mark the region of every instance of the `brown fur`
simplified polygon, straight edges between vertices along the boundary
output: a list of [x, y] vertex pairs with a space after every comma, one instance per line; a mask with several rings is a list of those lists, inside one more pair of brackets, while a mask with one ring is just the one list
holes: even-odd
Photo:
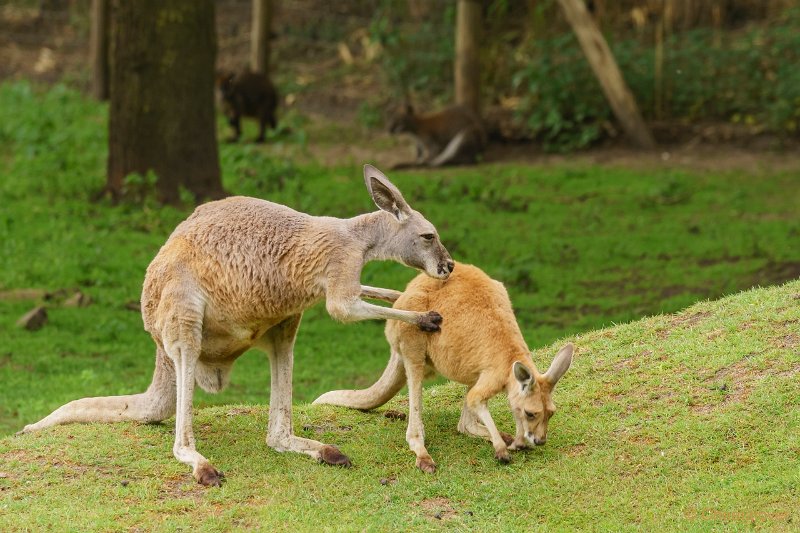
[[199, 206], [194, 213], [177, 227], [147, 269], [142, 296], [142, 313], [145, 327], [156, 343], [156, 371], [147, 392], [132, 395], [81, 399], [68, 403], [38, 422], [24, 427], [23, 433], [72, 422], [159, 421], [176, 414], [176, 431], [173, 452], [177, 459], [192, 466], [195, 478], [202, 484], [220, 485], [221, 474], [196, 450], [192, 426], [192, 400], [195, 383], [208, 392], [218, 392], [227, 385], [233, 362], [252, 346], [268, 353], [272, 381], [267, 443], [278, 451], [300, 451], [329, 464], [349, 465], [349, 460], [332, 446], [294, 436], [291, 418], [293, 347], [303, 310], [324, 298], [331, 317], [344, 321], [391, 318], [413, 322], [423, 331], [437, 331], [442, 317], [431, 311], [407, 311], [366, 303], [362, 297], [396, 300], [399, 292], [360, 285], [360, 271], [366, 262], [377, 259], [392, 259], [443, 279], [449, 275], [454, 266], [433, 225], [408, 206], [399, 191], [380, 171], [367, 164], [364, 169], [365, 183], [380, 211], [346, 219], [311, 216], [281, 205], [254, 198], [233, 197]]
[[[570, 343], [559, 351], [550, 370], [544, 374], [538, 373], [517, 323], [505, 288], [476, 267], [459, 263], [446, 281], [435, 280], [419, 276], [410, 282], [406, 290], [395, 303], [396, 308], [419, 309], [435, 308], [442, 314], [446, 325], [441, 332], [426, 336], [400, 322], [387, 321], [386, 336], [392, 351], [390, 362], [378, 383], [363, 391], [334, 391], [325, 394], [313, 402], [368, 409], [384, 404], [407, 382], [409, 389], [409, 425], [407, 440], [417, 455], [417, 466], [426, 471], [432, 471], [435, 467], [424, 446], [424, 431], [420, 417], [421, 383], [424, 376], [434, 370], [451, 380], [466, 384], [468, 389], [458, 428], [460, 432], [491, 439], [498, 459], [505, 462], [511, 459], [507, 451], [526, 447], [527, 443], [542, 444], [546, 441], [548, 421], [556, 409], [552, 399], [552, 389], [571, 363], [573, 348]], [[486, 406], [487, 401], [501, 391], [506, 391], [516, 423], [516, 434], [510, 446], [505, 442], [504, 435], [497, 430]]]
[[487, 144], [487, 135], [480, 117], [466, 106], [454, 106], [435, 113], [427, 114], [416, 114], [410, 105], [406, 105], [399, 109], [388, 119], [389, 133], [407, 133], [412, 135], [416, 142], [417, 160], [412, 163], [401, 163], [393, 168], [402, 168], [418, 166], [428, 166], [437, 167], [447, 165], [475, 163]]
[[259, 123], [259, 134], [254, 142], [264, 142], [266, 126], [274, 129], [278, 126], [275, 114], [278, 103], [278, 94], [268, 75], [247, 70], [241, 73], [223, 72], [218, 72], [216, 78], [216, 84], [219, 94], [223, 112], [235, 133], [228, 141], [233, 142], [238, 140], [241, 134], [241, 116], [255, 118]]

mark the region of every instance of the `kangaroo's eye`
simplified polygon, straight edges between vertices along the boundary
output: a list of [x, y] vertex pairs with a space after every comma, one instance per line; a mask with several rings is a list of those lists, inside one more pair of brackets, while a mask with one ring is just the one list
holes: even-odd
[[525, 414], [527, 418], [532, 419], [536, 417], [536, 413], [528, 412], [530, 411], [525, 411]]
[[422, 238], [428, 241], [432, 241], [434, 238], [434, 234], [430, 233], [426, 233], [428, 234], [424, 234], [420, 235]]

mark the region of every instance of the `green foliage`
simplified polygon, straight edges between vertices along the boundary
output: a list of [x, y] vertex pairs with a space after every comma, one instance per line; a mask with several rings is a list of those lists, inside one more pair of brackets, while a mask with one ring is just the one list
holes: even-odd
[[406, 3], [384, 0], [376, 11], [369, 29], [371, 38], [377, 41], [384, 48], [380, 58], [380, 65], [385, 76], [393, 98], [397, 100], [410, 97], [426, 102], [442, 103], [448, 101], [452, 94], [454, 39], [455, 3], [447, 2], [439, 9], [431, 9], [431, 17], [411, 23], [400, 23], [408, 7]]
[[533, 137], [541, 140], [545, 149], [551, 151], [568, 151], [585, 147], [600, 138], [602, 125], [612, 117], [604, 96], [573, 37], [568, 34], [555, 38], [536, 42], [533, 46], [535, 53], [512, 77], [512, 87], [521, 97], [518, 112]]
[[[0, 531], [72, 529], [78, 531], [140, 530], [387, 531], [692, 531], [795, 530], [799, 519], [796, 452], [800, 446], [798, 334], [800, 281], [783, 286], [747, 292], [720, 301], [700, 303], [676, 315], [659, 316], [571, 338], [578, 350], [572, 366], [553, 393], [558, 410], [550, 421], [547, 445], [514, 454], [511, 465], [497, 464], [490, 443], [455, 432], [465, 387], [453, 384], [425, 390], [423, 413], [427, 446], [439, 468], [433, 476], [418, 471], [405, 441], [405, 423], [383, 417], [385, 409], [407, 410], [406, 398], [400, 397], [373, 413], [325, 406], [295, 405], [294, 422], [296, 434], [339, 446], [354, 461], [354, 469], [325, 467], [300, 454], [275, 452], [264, 444], [268, 413], [265, 406], [216, 406], [195, 412], [197, 449], [228, 475], [223, 488], [201, 488], [172, 456], [172, 421], [160, 425], [100, 424], [55, 427], [35, 434], [0, 439]], [[513, 423], [505, 397], [489, 402], [495, 420], [502, 431], [512, 431]], [[560, 342], [532, 354], [540, 369], [547, 367]], [[87, 373], [91, 388], [97, 386], [97, 374]]]
[[384, 106], [378, 105], [375, 102], [365, 101], [359, 105], [357, 113], [357, 118], [360, 124], [369, 129], [378, 129], [382, 127], [385, 119], [383, 115], [383, 110]]
[[[643, 45], [638, 39], [627, 39], [609, 43], [628, 84], [646, 118], [662, 117], [691, 121], [705, 120], [738, 122], [780, 134], [797, 133], [800, 116], [800, 35], [796, 30], [800, 17], [800, 10], [787, 12], [785, 20], [771, 27], [746, 29], [722, 36], [708, 29], [698, 29], [670, 36], [664, 45], [663, 109], [658, 109], [655, 97], [655, 56], [652, 46]], [[586, 146], [602, 138], [613, 118], [599, 85], [572, 34], [527, 42], [520, 51], [522, 60], [512, 77], [512, 88], [520, 99], [518, 113], [534, 137], [540, 139], [547, 150], [568, 151]]]

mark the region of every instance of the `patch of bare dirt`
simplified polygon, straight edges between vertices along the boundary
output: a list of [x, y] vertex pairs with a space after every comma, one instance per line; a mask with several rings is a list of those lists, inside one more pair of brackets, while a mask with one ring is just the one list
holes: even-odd
[[[765, 367], [755, 368], [750, 364], [750, 356], [718, 370], [704, 382], [725, 393], [723, 401], [719, 403], [699, 403], [692, 405], [692, 411], [701, 414], [709, 413], [719, 407], [734, 403], [741, 403], [746, 401], [759, 383], [769, 376], [790, 377], [800, 374], [800, 364], [796, 364], [789, 368], [778, 372], [779, 361], [769, 361]], [[800, 336], [790, 334], [779, 339], [779, 343], [791, 336], [791, 341], [800, 344]]]
[[423, 500], [418, 504], [426, 516], [434, 520], [443, 520], [445, 521], [454, 518], [458, 513], [452, 506], [449, 499], [442, 497], [436, 497]]
[[711, 312], [707, 311], [693, 313], [689, 315], [685, 314], [680, 314], [676, 316], [670, 321], [670, 325], [674, 327], [690, 327], [695, 325], [711, 315]]
[[575, 457], [583, 455], [586, 453], [587, 445], [584, 443], [579, 443], [572, 446], [565, 452], [567, 456], [571, 457]]
[[780, 348], [794, 348], [800, 346], [800, 334], [794, 333], [790, 333], [780, 337], [780, 338], [775, 341], [775, 344]]
[[159, 492], [159, 499], [163, 501], [171, 501], [175, 499], [187, 498], [197, 501], [203, 498], [207, 491], [205, 487], [196, 482], [191, 476], [186, 476], [183, 475], [174, 477], [165, 480], [163, 485]]
[[689, 314], [683, 313], [674, 316], [669, 322], [669, 326], [665, 328], [661, 328], [657, 330], [657, 336], [661, 339], [665, 339], [669, 337], [676, 328], [691, 328], [710, 316], [712, 312], [706, 311]]

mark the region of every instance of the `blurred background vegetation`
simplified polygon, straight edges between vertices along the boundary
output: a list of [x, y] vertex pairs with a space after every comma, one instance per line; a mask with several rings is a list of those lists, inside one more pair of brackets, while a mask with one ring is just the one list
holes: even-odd
[[[797, 0], [593, 0], [586, 3], [614, 54], [623, 74], [657, 140], [665, 143], [695, 139], [715, 142], [760, 140], [764, 146], [779, 147], [797, 140], [800, 115], [800, 4]], [[272, 71], [287, 108], [320, 114], [338, 121], [358, 122], [366, 128], [382, 128], [385, 108], [406, 98], [428, 111], [452, 102], [455, 2], [448, 0], [345, 0], [331, 3], [322, 0], [273, 1]], [[480, 52], [483, 112], [495, 140], [532, 141], [549, 151], [567, 151], [617, 139], [621, 134], [600, 88], [555, 0], [485, 0], [483, 4], [483, 38]], [[0, 78], [63, 80], [86, 89], [90, 75], [87, 57], [90, 0], [13, 0], [0, 7]], [[239, 69], [247, 64], [250, 39], [251, 0], [217, 0], [218, 64]]]

